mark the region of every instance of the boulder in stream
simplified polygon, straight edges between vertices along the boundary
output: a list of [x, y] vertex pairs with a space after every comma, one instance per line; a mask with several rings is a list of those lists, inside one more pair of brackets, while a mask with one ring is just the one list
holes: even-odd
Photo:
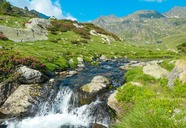
[[95, 76], [90, 83], [89, 83], [85, 85], [83, 85], [81, 89], [85, 92], [92, 93], [96, 93], [103, 90], [108, 88], [110, 85], [110, 81], [106, 78], [102, 76]]
[[88, 104], [92, 101], [94, 100], [92, 99], [96, 99], [96, 96], [105, 92], [109, 89], [111, 85], [110, 81], [106, 78], [102, 76], [95, 76], [90, 83], [87, 84], [82, 86], [79, 91], [80, 91], [79, 96], [80, 97], [79, 100], [81, 105]]

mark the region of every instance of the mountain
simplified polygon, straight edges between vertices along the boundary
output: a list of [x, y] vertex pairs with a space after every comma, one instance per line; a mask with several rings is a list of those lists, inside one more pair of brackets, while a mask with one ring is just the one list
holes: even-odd
[[[186, 8], [184, 7], [179, 7], [181, 9], [176, 9], [177, 10], [184, 9], [178, 13], [183, 18], [172, 18], [168, 17], [169, 12], [165, 13], [167, 14], [162, 14], [156, 11], [152, 10], [145, 10], [134, 12], [134, 13], [124, 17], [118, 18], [120, 17], [113, 16], [115, 17], [108, 16], [100, 17], [93, 21], [91, 22], [94, 24], [116, 34], [122, 38], [130, 42], [139, 42], [154, 43], [154, 42], [162, 40], [164, 37], [172, 35], [181, 33], [186, 31], [186, 18], [184, 18], [184, 13], [186, 16], [186, 11], [182, 11]], [[178, 7], [175, 7], [169, 11], [174, 10]]]
[[169, 11], [166, 13], [164, 13], [165, 16], [171, 18], [186, 18], [186, 7], [178, 6], [173, 7], [170, 11]]
[[29, 11], [35, 14], [40, 18], [49, 19], [51, 17], [49, 16], [48, 16], [35, 10], [31, 10]]

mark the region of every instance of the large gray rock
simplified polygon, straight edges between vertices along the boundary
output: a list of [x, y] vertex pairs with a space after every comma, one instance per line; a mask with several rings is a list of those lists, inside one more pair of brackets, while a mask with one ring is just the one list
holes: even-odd
[[19, 86], [20, 85], [16, 82], [18, 81], [6, 80], [0, 83], [0, 106], [3, 105], [3, 104], [7, 99]]
[[96, 93], [105, 89], [109, 87], [110, 85], [110, 81], [106, 78], [102, 76], [97, 76], [92, 79], [91, 83], [89, 83], [85, 85], [83, 85], [81, 89], [85, 92], [94, 93]]
[[32, 18], [34, 19], [29, 20], [29, 22], [25, 24], [26, 28], [26, 29], [17, 28], [13, 28], [1, 25], [0, 24], [0, 28], [3, 33], [8, 39], [13, 41], [16, 42], [24, 42], [29, 41], [29, 42], [40, 40], [46, 40], [48, 39], [47, 35], [47, 31], [46, 27], [50, 25], [50, 21], [48, 20], [36, 18]]
[[177, 60], [175, 64], [175, 66], [173, 70], [172, 70], [168, 76], [168, 87], [172, 88], [174, 85], [174, 81], [178, 78], [183, 84], [186, 83], [186, 60]]
[[33, 84], [45, 82], [44, 81], [48, 78], [40, 72], [36, 70], [29, 68], [25, 66], [23, 66], [21, 67], [17, 70], [17, 74], [18, 73], [20, 74], [19, 81], [24, 84]]
[[108, 90], [111, 85], [110, 86], [110, 81], [106, 78], [102, 76], [95, 76], [90, 83], [87, 84], [82, 86], [78, 91], [79, 97], [79, 103], [82, 105], [91, 103], [91, 101], [95, 100], [98, 95], [101, 95]]
[[147, 74], [157, 79], [165, 77], [167, 77], [169, 73], [168, 71], [160, 66], [155, 62], [150, 62], [146, 64], [143, 68], [143, 73], [146, 74]]
[[122, 103], [119, 102], [115, 97], [117, 93], [117, 91], [116, 91], [110, 95], [107, 102], [107, 105], [114, 110], [115, 110], [117, 116], [120, 116], [123, 112], [123, 107]]
[[29, 103], [30, 95], [31, 92], [30, 92], [32, 85], [21, 85], [6, 101], [0, 109], [0, 112], [4, 113], [2, 114], [12, 115], [16, 115], [20, 113], [26, 112], [29, 105], [31, 105], [30, 101]]
[[40, 108], [41, 107], [40, 104], [41, 103], [48, 101], [48, 102], [52, 102], [54, 98], [57, 93], [56, 92], [57, 88], [55, 91], [53, 84], [51, 84], [51, 82], [41, 85], [35, 84], [24, 85], [20, 85], [13, 94], [9, 96], [5, 103], [1, 106], [0, 111], [0, 113], [3, 113], [4, 115], [19, 116], [32, 115], [36, 114], [36, 113]]

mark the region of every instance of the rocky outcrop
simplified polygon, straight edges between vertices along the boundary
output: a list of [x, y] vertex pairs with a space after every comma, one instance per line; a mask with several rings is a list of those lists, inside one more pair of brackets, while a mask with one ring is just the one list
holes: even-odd
[[15, 42], [22, 42], [31, 41], [31, 42], [39, 40], [46, 40], [48, 39], [46, 35], [47, 35], [47, 31], [46, 27], [50, 25], [50, 21], [48, 20], [36, 18], [32, 18], [34, 19], [28, 20], [30, 21], [25, 24], [26, 29], [22, 29], [14, 28], [9, 27], [0, 25], [0, 28], [2, 32], [4, 35], [5, 36], [10, 40], [14, 41]]
[[24, 84], [35, 84], [44, 82], [47, 78], [45, 75], [38, 71], [27, 67], [25, 66], [20, 67], [18, 70], [17, 68], [17, 73], [18, 73], [20, 74], [19, 81]]
[[168, 76], [168, 87], [172, 88], [174, 85], [174, 81], [178, 78], [182, 83], [186, 83], [186, 60], [177, 60], [175, 64], [175, 66], [173, 70], [172, 70]]
[[115, 97], [117, 93], [117, 91], [116, 91], [110, 95], [107, 102], [107, 105], [114, 110], [115, 110], [117, 116], [120, 116], [122, 114], [123, 108], [121, 103], [119, 103], [119, 102]]
[[143, 68], [143, 73], [146, 74], [147, 74], [157, 79], [165, 77], [167, 77], [169, 73], [167, 70], [158, 65], [159, 64], [155, 61], [150, 61], [152, 62], [148, 62]]
[[19, 86], [19, 83], [18, 85], [17, 81], [10, 80], [6, 80], [0, 83], [0, 106], [3, 105], [3, 104], [7, 99]]
[[109, 87], [110, 85], [110, 81], [106, 78], [102, 76], [97, 76], [92, 79], [91, 83], [84, 85], [83, 85], [81, 89], [85, 92], [92, 93], [96, 93], [105, 89]]
[[115, 39], [106, 35], [98, 33], [94, 30], [91, 30], [90, 33], [91, 35], [96, 36], [100, 36], [102, 40], [102, 44], [103, 43], [111, 44], [112, 41], [115, 41]]

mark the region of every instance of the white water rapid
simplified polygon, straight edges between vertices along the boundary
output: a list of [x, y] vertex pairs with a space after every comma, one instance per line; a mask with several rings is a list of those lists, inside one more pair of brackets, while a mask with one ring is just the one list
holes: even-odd
[[109, 127], [108, 126], [110, 119], [108, 116], [100, 116], [99, 114], [95, 114], [97, 110], [95, 110], [96, 106], [102, 103], [98, 100], [97, 100], [87, 105], [85, 105], [78, 107], [76, 101], [77, 103], [77, 95], [70, 88], [66, 87], [61, 87], [61, 88], [57, 95], [52, 104], [48, 102], [46, 102], [40, 105], [41, 109], [35, 117], [31, 117], [24, 119], [20, 121], [6, 121], [5, 123], [7, 126], [7, 128], [88, 128], [94, 123], [100, 124], [104, 126]]

